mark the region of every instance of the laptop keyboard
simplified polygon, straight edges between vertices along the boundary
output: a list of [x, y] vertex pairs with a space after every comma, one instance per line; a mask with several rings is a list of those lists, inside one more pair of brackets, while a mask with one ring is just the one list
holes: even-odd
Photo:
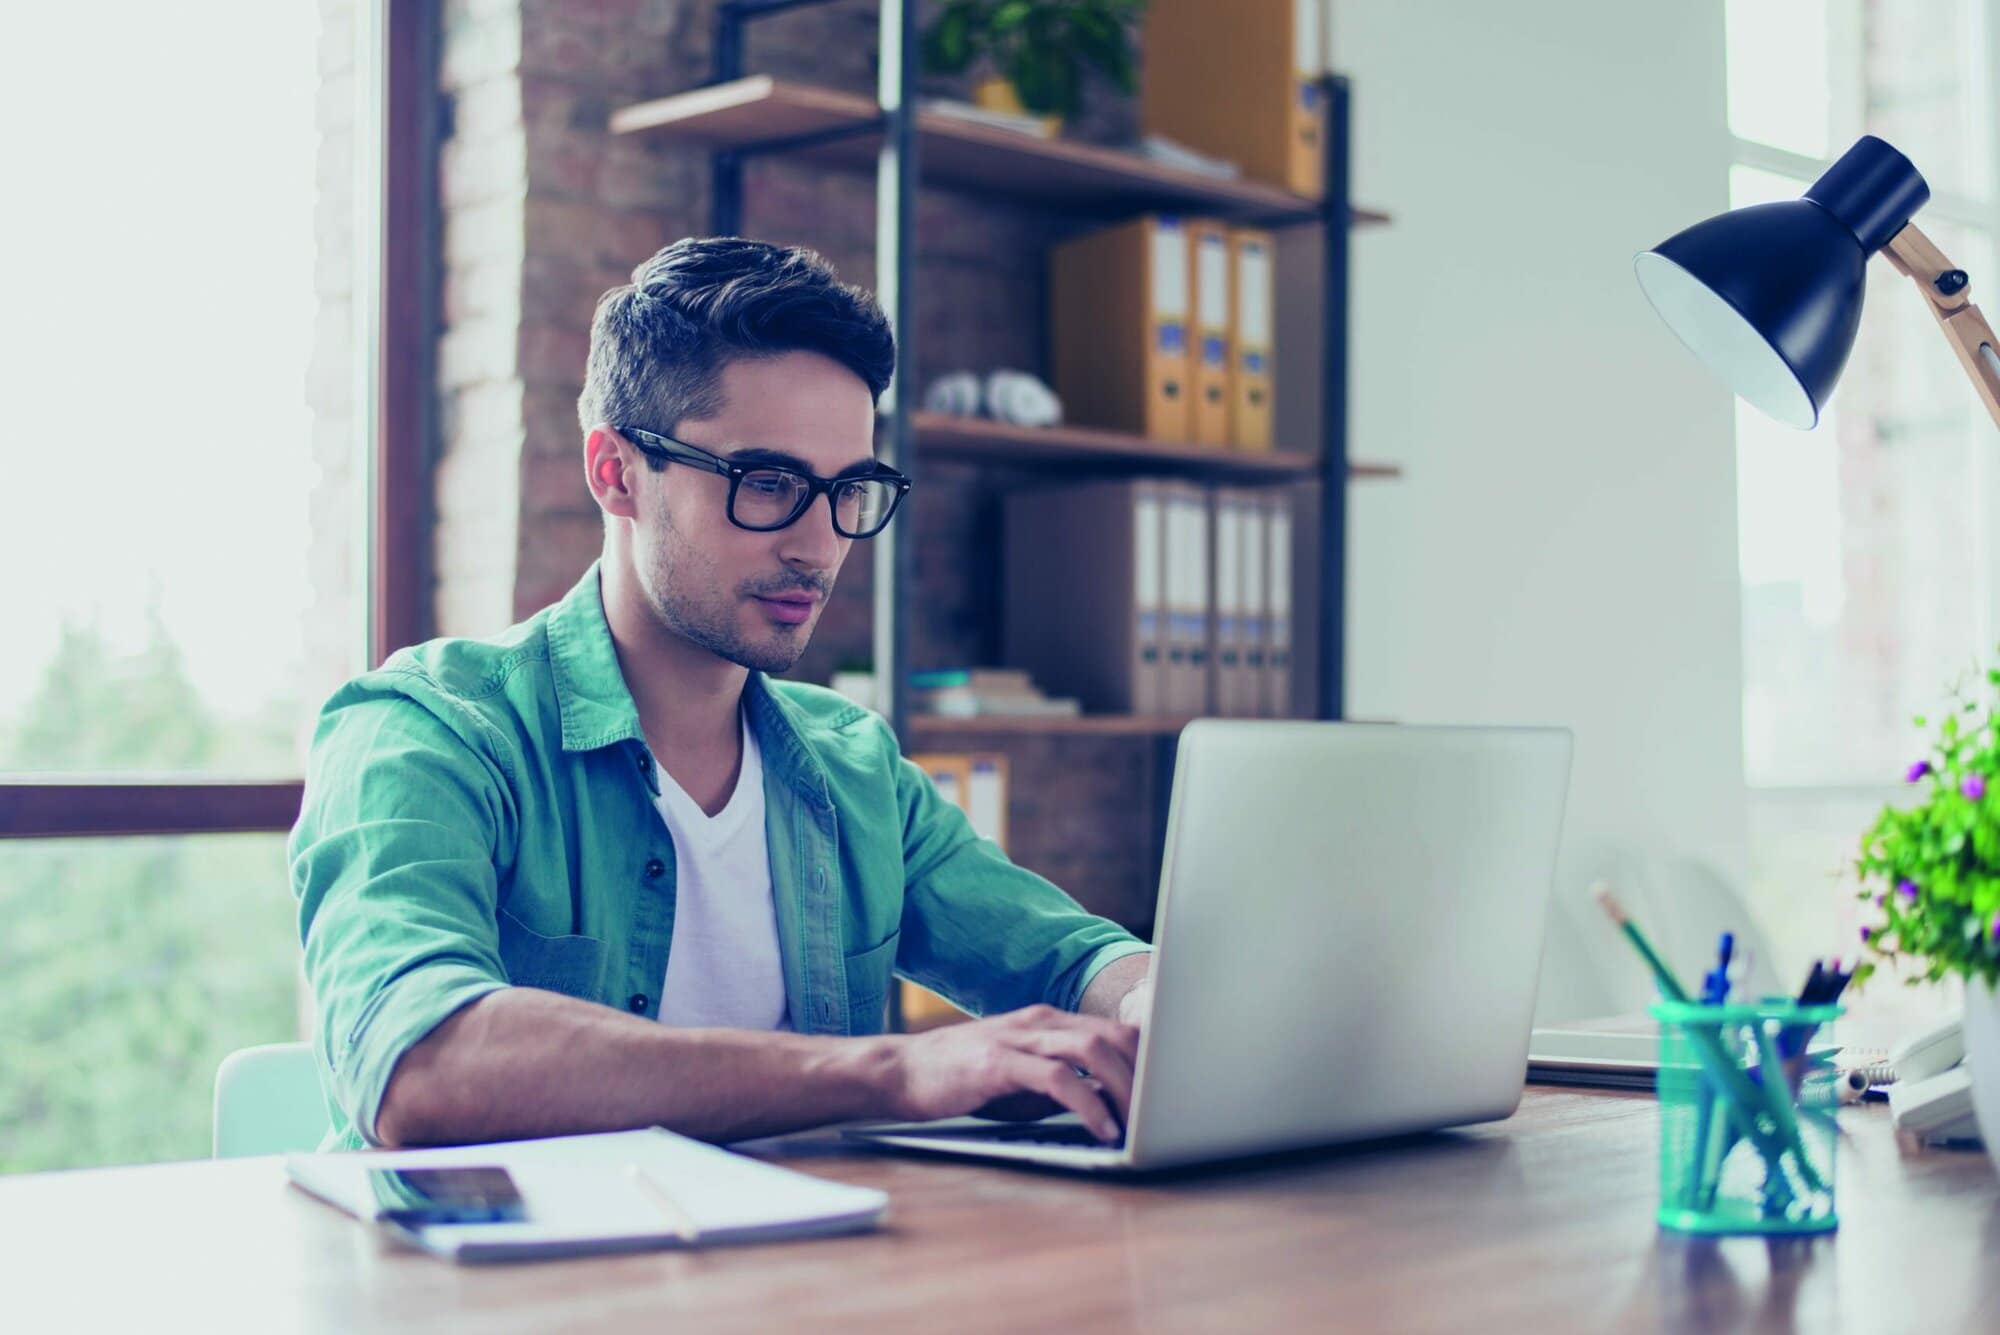
[[1028, 1144], [1105, 1149], [1117, 1149], [1123, 1147], [1123, 1137], [1111, 1142], [1100, 1141], [1087, 1127], [1080, 1124], [1003, 1123], [982, 1127], [922, 1132], [917, 1134], [937, 1137]]

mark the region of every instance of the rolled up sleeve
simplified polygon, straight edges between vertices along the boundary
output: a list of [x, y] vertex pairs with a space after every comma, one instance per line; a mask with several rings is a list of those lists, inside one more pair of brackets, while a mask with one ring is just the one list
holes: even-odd
[[349, 1143], [380, 1143], [374, 1129], [383, 1094], [400, 1058], [454, 1012], [508, 983], [498, 947], [498, 854], [511, 822], [505, 768], [479, 733], [480, 724], [444, 697], [426, 698], [392, 673], [377, 672], [344, 686], [324, 708], [312, 743], [301, 815], [287, 845], [307, 980], [317, 1004], [315, 1044], [336, 1133]]
[[1087, 911], [1054, 883], [1011, 862], [996, 844], [977, 835], [963, 811], [943, 798], [919, 765], [898, 757], [897, 789], [904, 827], [905, 895], [897, 971], [975, 1014], [986, 1015], [1042, 1002], [1074, 1012], [1094, 975], [1114, 960], [1151, 949], [1122, 927]]

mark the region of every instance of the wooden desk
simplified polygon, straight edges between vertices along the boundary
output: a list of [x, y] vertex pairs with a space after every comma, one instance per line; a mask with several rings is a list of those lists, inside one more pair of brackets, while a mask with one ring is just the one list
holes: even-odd
[[2000, 1185], [1983, 1155], [1900, 1147], [1879, 1105], [1844, 1111], [1839, 1180], [1840, 1233], [1815, 1243], [1695, 1242], [1660, 1234], [1654, 1224], [1656, 1109], [1649, 1097], [1532, 1089], [1514, 1120], [1462, 1132], [1126, 1184], [926, 1160], [876, 1157], [808, 1138], [785, 1143], [794, 1167], [892, 1192], [891, 1222], [876, 1235], [769, 1246], [467, 1269], [388, 1249], [342, 1216], [286, 1186], [274, 1159], [240, 1160], [0, 1179], [0, 1324], [13, 1331], [106, 1329], [114, 1318], [143, 1329], [520, 1332], [581, 1328], [699, 1331], [799, 1327], [886, 1330], [1657, 1330], [1960, 1331], [2000, 1329]]

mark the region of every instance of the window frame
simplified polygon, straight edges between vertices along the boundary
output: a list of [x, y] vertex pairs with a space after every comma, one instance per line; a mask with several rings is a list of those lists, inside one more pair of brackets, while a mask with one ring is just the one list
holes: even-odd
[[[1724, 171], [1743, 166], [1798, 180], [1802, 190], [1831, 166], [1836, 157], [1864, 133], [1862, 93], [1856, 81], [1864, 77], [1860, 0], [1829, 0], [1829, 52], [1832, 102], [1828, 157], [1820, 158], [1740, 136], [1725, 125], [1728, 148]], [[2000, 132], [1991, 132], [1988, 139], [1990, 197], [1985, 200], [1934, 186], [1917, 222], [1940, 221], [1984, 235], [1994, 255], [2000, 256]], [[1793, 780], [1760, 783], [1751, 778], [1747, 748], [1743, 758], [1746, 797], [1751, 802], [1795, 807], [1816, 795], [1832, 803], [1868, 795], [1890, 804], [1902, 794], [1896, 784], [1859, 782], [1850, 777], [1833, 777], [1820, 782]], [[2000, 548], [2000, 460], [1975, 452], [1967, 482], [1976, 499], [1984, 559]], [[2000, 0], [1970, 0], [1980, 19], [1985, 70], [1984, 97], [1989, 121], [2000, 114]], [[1995, 566], [1986, 590], [1987, 604], [1975, 609], [1987, 631], [2000, 627], [2000, 566]], [[1973, 301], [1991, 305], [2000, 301], [2000, 269], [1992, 273], [1971, 272]], [[1906, 293], [1905, 300], [1920, 301], [1918, 294]]]
[[[376, 132], [357, 135], [356, 206], [380, 219], [377, 227], [356, 229], [362, 241], [356, 299], [367, 303], [368, 346], [360, 350], [356, 411], [368, 472], [366, 570], [368, 661], [372, 664], [429, 634], [430, 462], [436, 427], [431, 389], [439, 283], [439, 229], [436, 181], [440, 123], [438, 81], [440, 34], [437, 6], [427, 0], [356, 0], [356, 39], [364, 56], [357, 88], [359, 124]], [[0, 776], [0, 840], [287, 832], [296, 820], [303, 793], [303, 779], [247, 780], [201, 775], [62, 774], [19, 772]]]

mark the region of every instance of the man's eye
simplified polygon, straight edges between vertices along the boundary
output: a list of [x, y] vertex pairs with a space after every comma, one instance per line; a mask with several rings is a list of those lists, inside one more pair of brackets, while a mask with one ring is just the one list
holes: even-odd
[[768, 473], [748, 474], [743, 481], [744, 487], [761, 496], [776, 497], [788, 494], [792, 489], [792, 480], [785, 475]]

